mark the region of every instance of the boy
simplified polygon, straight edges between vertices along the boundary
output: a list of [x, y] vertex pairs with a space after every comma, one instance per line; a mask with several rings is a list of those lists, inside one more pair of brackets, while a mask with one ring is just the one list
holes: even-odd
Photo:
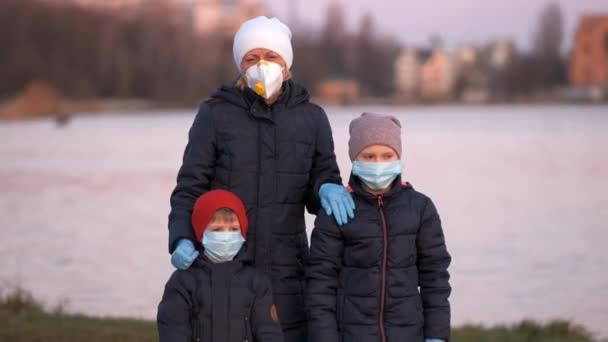
[[448, 300], [451, 290], [447, 268], [452, 260], [447, 251], [439, 216], [431, 200], [406, 183], [401, 184], [401, 124], [395, 117], [364, 113], [350, 124], [349, 154], [353, 164], [349, 186], [356, 206], [355, 219], [344, 226], [338, 226], [333, 219], [321, 212], [317, 217], [312, 235], [311, 248], [307, 273], [308, 286], [309, 342], [401, 342], [448, 341], [450, 334], [450, 305]]
[[188, 270], [176, 270], [167, 283], [163, 296], [158, 308], [157, 320], [160, 342], [200, 341], [205, 342], [283, 342], [283, 337], [276, 309], [273, 303], [273, 298], [269, 279], [250, 265], [245, 252], [239, 253], [244, 243], [248, 224], [245, 208], [240, 199], [232, 193], [224, 190], [213, 190], [204, 194], [197, 200], [193, 209], [192, 220], [196, 238], [203, 251]]

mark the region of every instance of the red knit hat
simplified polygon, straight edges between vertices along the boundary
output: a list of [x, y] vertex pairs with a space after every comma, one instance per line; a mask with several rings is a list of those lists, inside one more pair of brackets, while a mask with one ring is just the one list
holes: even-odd
[[198, 198], [194, 206], [192, 216], [192, 223], [197, 241], [201, 240], [204, 232], [216, 212], [221, 209], [226, 208], [230, 209], [235, 212], [236, 215], [240, 224], [242, 234], [245, 238], [246, 236], [248, 225], [248, 220], [245, 208], [240, 198], [231, 192], [224, 190], [213, 190], [207, 192]]

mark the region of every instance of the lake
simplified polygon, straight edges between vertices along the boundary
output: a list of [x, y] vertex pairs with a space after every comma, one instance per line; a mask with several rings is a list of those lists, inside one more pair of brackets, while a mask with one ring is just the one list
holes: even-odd
[[[351, 165], [347, 154], [348, 122], [364, 110], [397, 115], [403, 123], [404, 178], [433, 199], [439, 209], [453, 262], [451, 268], [453, 292], [451, 299], [453, 323], [507, 323], [529, 318], [544, 320], [555, 318], [573, 319], [608, 337], [608, 150], [608, 106], [519, 106], [355, 107], [325, 107], [333, 128], [337, 154], [343, 177], [347, 180]], [[124, 316], [153, 319], [165, 283], [172, 270], [167, 249], [167, 221], [169, 198], [195, 111], [138, 113], [76, 116], [68, 126], [58, 128], [54, 121], [0, 122], [0, 288], [4, 292], [16, 286], [24, 287], [51, 308], [61, 304], [69, 311], [104, 316]], [[312, 228], [313, 217], [307, 216], [308, 230]]]

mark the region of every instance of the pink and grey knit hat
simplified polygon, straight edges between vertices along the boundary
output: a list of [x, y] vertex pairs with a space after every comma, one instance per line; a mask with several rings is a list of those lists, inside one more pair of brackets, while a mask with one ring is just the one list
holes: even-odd
[[401, 158], [402, 147], [401, 144], [401, 123], [396, 117], [389, 115], [385, 115], [370, 113], [363, 113], [361, 116], [351, 121], [349, 129], [350, 136], [349, 145], [349, 154], [351, 161], [355, 160], [360, 151], [371, 145], [379, 144], [388, 146], [395, 150]]

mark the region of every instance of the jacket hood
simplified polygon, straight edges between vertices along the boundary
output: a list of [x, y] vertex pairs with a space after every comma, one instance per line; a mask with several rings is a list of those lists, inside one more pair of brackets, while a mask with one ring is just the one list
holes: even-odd
[[[219, 88], [211, 95], [211, 99], [216, 99], [230, 103], [245, 109], [250, 109], [255, 105], [265, 105], [264, 98], [256, 94], [253, 90], [248, 87], [242, 91], [235, 85], [231, 85], [229, 86], [223, 86]], [[277, 102], [276, 102], [270, 106], [277, 106], [292, 107], [309, 101], [310, 95], [307, 89], [301, 85], [290, 79], [291, 80], [284, 81], [282, 87], [283, 91]]]

